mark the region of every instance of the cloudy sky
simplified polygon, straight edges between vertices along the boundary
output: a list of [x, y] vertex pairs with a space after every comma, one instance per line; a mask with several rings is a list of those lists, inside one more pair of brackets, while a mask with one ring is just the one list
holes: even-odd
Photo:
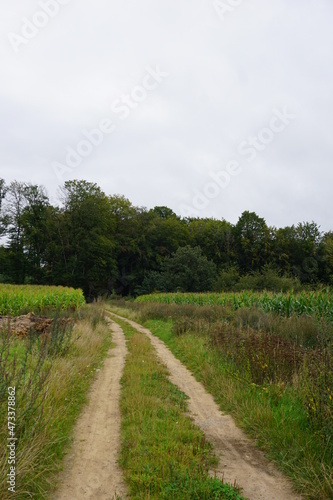
[[272, 225], [279, 227], [303, 221], [315, 221], [325, 230], [333, 229], [332, 212], [333, 158], [333, 0], [138, 0], [13, 0], [0, 3], [0, 52], [1, 62], [0, 97], [0, 177], [42, 184], [46, 187], [51, 200], [55, 202], [59, 185], [70, 179], [84, 179], [98, 183], [107, 194], [123, 194], [137, 206], [167, 205], [179, 214], [224, 218], [234, 223], [244, 210], [254, 211]]

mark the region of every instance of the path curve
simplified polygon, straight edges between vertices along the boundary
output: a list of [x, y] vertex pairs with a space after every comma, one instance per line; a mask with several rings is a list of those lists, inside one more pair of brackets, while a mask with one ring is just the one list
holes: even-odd
[[295, 494], [289, 481], [272, 463], [268, 461], [262, 452], [256, 448], [254, 441], [249, 439], [235, 424], [231, 416], [222, 413], [212, 395], [207, 392], [201, 383], [197, 381], [188, 369], [175, 357], [167, 346], [147, 329], [139, 324], [110, 312], [115, 317], [125, 321], [138, 330], [148, 336], [158, 355], [170, 372], [170, 381], [178, 387], [189, 396], [189, 409], [196, 425], [203, 430], [207, 438], [215, 446], [215, 451], [219, 458], [219, 463], [214, 473], [217, 477], [222, 478], [230, 484], [238, 484], [242, 489], [243, 495], [250, 500], [298, 500], [302, 498], [299, 494]]
[[77, 422], [74, 433], [74, 441], [71, 452], [66, 456], [64, 472], [60, 473], [59, 482], [60, 486], [52, 499], [56, 500], [84, 500], [88, 499], [109, 500], [119, 497], [125, 498], [127, 490], [123, 479], [122, 472], [117, 462], [120, 449], [120, 433], [121, 417], [119, 405], [121, 387], [120, 380], [123, 373], [127, 351], [124, 333], [118, 324], [108, 320], [113, 333], [112, 341], [117, 345], [109, 351], [103, 367], [92, 386], [90, 393], [90, 400], [88, 405], [83, 411]]

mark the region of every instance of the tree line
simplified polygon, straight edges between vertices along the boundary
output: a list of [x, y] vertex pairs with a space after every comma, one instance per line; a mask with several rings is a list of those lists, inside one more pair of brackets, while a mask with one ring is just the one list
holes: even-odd
[[328, 285], [333, 283], [333, 231], [323, 233], [315, 222], [304, 222], [282, 228], [269, 227], [264, 219], [253, 212], [245, 211], [234, 225], [223, 219], [201, 218], [181, 218], [168, 207], [158, 206], [152, 209], [133, 206], [129, 200], [119, 195], [107, 196], [97, 184], [81, 180], [66, 181], [62, 187], [59, 206], [52, 206], [43, 186], [14, 181], [7, 185], [4, 179], [0, 179], [0, 233], [2, 244], [0, 248], [0, 281], [11, 283], [53, 284], [83, 288], [87, 299], [103, 294], [135, 295], [155, 291], [192, 291], [258, 289], [285, 290], [305, 286]]

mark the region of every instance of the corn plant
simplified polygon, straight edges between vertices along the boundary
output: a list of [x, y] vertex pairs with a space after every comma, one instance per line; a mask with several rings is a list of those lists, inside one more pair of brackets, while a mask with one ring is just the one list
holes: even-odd
[[27, 312], [40, 312], [46, 308], [61, 310], [70, 310], [74, 311], [80, 308], [85, 302], [82, 290], [70, 288], [53, 286], [21, 285], [16, 285], [0, 284], [0, 315], [8, 315], [15, 316]]

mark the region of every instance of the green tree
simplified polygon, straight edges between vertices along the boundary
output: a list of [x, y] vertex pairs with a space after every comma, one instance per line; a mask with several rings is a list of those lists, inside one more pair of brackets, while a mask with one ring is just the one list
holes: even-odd
[[44, 280], [44, 273], [46, 265], [46, 250], [48, 242], [48, 234], [50, 207], [49, 200], [44, 188], [37, 185], [26, 184], [23, 190], [23, 194], [25, 201], [25, 205], [21, 213], [22, 239], [25, 262], [25, 273], [31, 283], [42, 283]]
[[208, 260], [206, 256], [202, 255], [202, 251], [200, 247], [192, 247], [188, 245], [180, 248], [171, 256], [165, 259], [162, 264], [162, 274], [166, 291], [203, 292], [212, 290], [216, 277], [216, 267], [214, 263]]
[[112, 238], [114, 242], [114, 250], [117, 263], [117, 272], [110, 284], [110, 288], [115, 292], [119, 294], [131, 294], [137, 285], [139, 280], [144, 238], [145, 231], [140, 222], [140, 217], [141, 209], [134, 207], [130, 201], [123, 196], [117, 195], [113, 195], [108, 198], [110, 213], [113, 221], [112, 234]]
[[207, 218], [203, 219], [197, 218], [195, 219], [189, 219], [188, 226], [192, 246], [200, 246], [204, 255], [210, 260], [211, 260], [220, 268], [231, 265], [235, 259], [234, 238], [232, 232], [233, 228], [231, 224], [224, 220], [219, 220]]
[[244, 211], [234, 228], [234, 234], [237, 253], [237, 258], [240, 269], [243, 273], [259, 270], [264, 265], [268, 262], [270, 254], [271, 240], [270, 231], [266, 224], [265, 220], [253, 212]]
[[3, 201], [6, 195], [7, 188], [4, 179], [0, 178], [0, 237], [4, 234], [6, 225], [5, 219], [3, 218], [2, 209]]
[[8, 238], [8, 241], [6, 245], [8, 249], [7, 256], [7, 273], [11, 281], [15, 283], [24, 283], [26, 268], [26, 261], [24, 253], [24, 245], [23, 238], [24, 230], [22, 218], [23, 211], [27, 203], [25, 196], [25, 190], [27, 185], [24, 183], [13, 181], [7, 188], [5, 201], [2, 208], [3, 214], [3, 219], [5, 226], [5, 233]]
[[179, 247], [188, 245], [190, 242], [190, 237], [188, 228], [186, 222], [181, 219], [169, 209], [165, 207], [156, 207], [147, 213], [147, 221], [149, 221], [146, 228], [146, 239], [147, 247], [150, 251], [150, 265], [152, 269], [158, 269], [165, 258], [171, 256]]
[[325, 233], [320, 243], [318, 252], [319, 254], [319, 260], [320, 264], [319, 268], [320, 276], [323, 282], [333, 285], [333, 231], [328, 231], [330, 232]]
[[318, 251], [321, 240], [321, 233], [319, 228], [315, 222], [307, 223], [303, 222], [295, 226], [287, 227], [274, 230], [272, 254], [274, 254], [275, 263], [283, 273], [291, 274], [299, 278], [303, 283], [314, 282], [317, 280], [319, 270], [318, 261]]
[[110, 209], [108, 198], [95, 183], [84, 181], [75, 180], [66, 182], [62, 190], [64, 206], [61, 215], [59, 229], [59, 236], [61, 244], [62, 263], [65, 268], [61, 278], [64, 284], [83, 288], [85, 295], [89, 298], [97, 295], [108, 288], [109, 281], [114, 277], [117, 271], [114, 249], [114, 223]]

